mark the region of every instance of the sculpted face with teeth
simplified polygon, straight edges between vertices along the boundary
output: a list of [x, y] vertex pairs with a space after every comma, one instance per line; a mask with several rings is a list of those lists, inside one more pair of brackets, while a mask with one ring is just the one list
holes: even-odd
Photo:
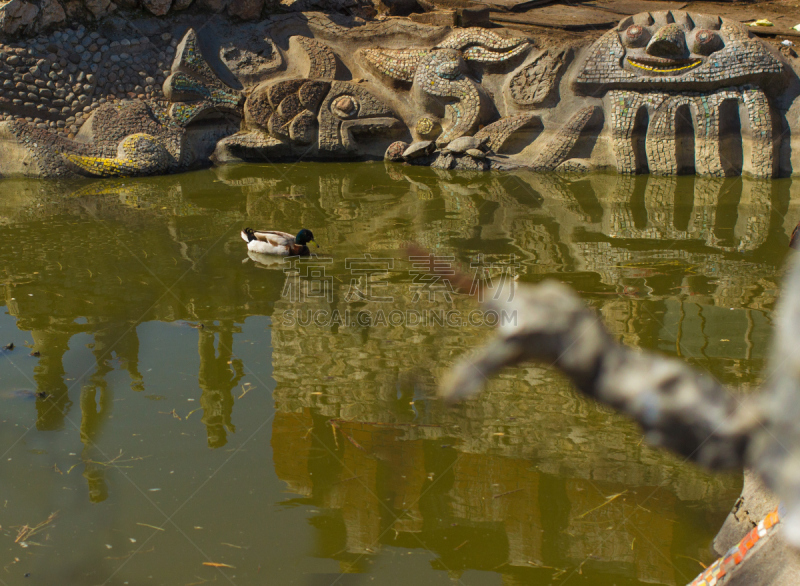
[[601, 37], [591, 49], [575, 80], [576, 88], [579, 92], [623, 88], [705, 91], [745, 83], [755, 83], [764, 87], [784, 72], [783, 64], [764, 44], [738, 23], [716, 16], [674, 11], [663, 11], [636, 14], [621, 21], [618, 26]]
[[719, 21], [708, 24], [716, 25], [716, 30], [709, 28], [696, 28], [687, 14], [682, 23], [673, 22], [665, 23], [654, 22], [650, 27], [632, 23], [619, 33], [620, 39], [626, 50], [624, 65], [626, 69], [652, 75], [681, 75], [701, 65], [709, 55], [723, 48], [725, 44], [719, 30]]

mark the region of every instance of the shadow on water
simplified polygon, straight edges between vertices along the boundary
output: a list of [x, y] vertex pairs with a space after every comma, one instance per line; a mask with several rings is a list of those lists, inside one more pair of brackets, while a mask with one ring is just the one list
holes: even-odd
[[[748, 387], [760, 382], [789, 234], [800, 214], [791, 180], [724, 179], [457, 173], [383, 164], [235, 166], [171, 177], [74, 183], [5, 181], [0, 207], [0, 272], [7, 315], [0, 316], [0, 343], [15, 341], [18, 349], [0, 356], [2, 478], [12, 485], [1, 526], [0, 559], [11, 575], [31, 573], [31, 584], [139, 583], [151, 575], [164, 584], [210, 581], [220, 571], [239, 584], [261, 584], [266, 567], [278, 584], [308, 584], [352, 572], [372, 575], [381, 583], [543, 584], [561, 581], [591, 584], [686, 584], [713, 557], [707, 546], [741, 487], [737, 476], [709, 475], [645, 445], [632, 423], [576, 396], [567, 382], [547, 369], [530, 365], [511, 370], [491, 383], [482, 399], [448, 410], [434, 399], [443, 370], [491, 333], [472, 299], [421, 273], [402, 253], [404, 243], [416, 241], [450, 264], [484, 279], [500, 279], [511, 269], [525, 283], [554, 277], [576, 287], [622, 342], [680, 356], [729, 384]], [[238, 233], [244, 226], [291, 231], [311, 227], [322, 246], [315, 260], [287, 264], [249, 255]], [[58, 509], [59, 517], [21, 547], [14, 528], [39, 523]]]

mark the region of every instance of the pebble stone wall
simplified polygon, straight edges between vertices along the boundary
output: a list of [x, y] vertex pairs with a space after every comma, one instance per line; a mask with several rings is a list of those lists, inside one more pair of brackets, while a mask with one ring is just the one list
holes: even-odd
[[91, 112], [107, 102], [134, 99], [163, 99], [162, 84], [168, 74], [177, 43], [170, 35], [109, 40], [99, 32], [91, 32], [80, 26], [73, 29], [62, 30], [27, 41], [0, 46], [0, 78], [2, 85], [0, 96], [0, 120], [23, 119], [41, 129], [50, 128], [73, 138]]

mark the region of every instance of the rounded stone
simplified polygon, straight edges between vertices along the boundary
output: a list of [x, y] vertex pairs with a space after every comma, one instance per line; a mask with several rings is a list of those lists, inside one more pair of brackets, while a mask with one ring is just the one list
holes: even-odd
[[403, 159], [403, 153], [407, 150], [409, 146], [407, 142], [401, 141], [394, 141], [387, 149], [384, 157], [386, 161], [387, 160], [395, 162], [402, 161]]
[[355, 97], [348, 95], [343, 95], [336, 98], [331, 105], [333, 112], [339, 116], [345, 118], [349, 118], [357, 115], [359, 107], [358, 101]]

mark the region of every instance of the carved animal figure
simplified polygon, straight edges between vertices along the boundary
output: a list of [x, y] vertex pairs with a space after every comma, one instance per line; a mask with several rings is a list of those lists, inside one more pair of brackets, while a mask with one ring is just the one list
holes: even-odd
[[[362, 154], [361, 138], [365, 136], [390, 134], [403, 127], [392, 110], [360, 84], [334, 80], [338, 62], [332, 50], [318, 40], [302, 37], [292, 37], [289, 43], [296, 43], [308, 59], [307, 77], [267, 81], [255, 87], [245, 99], [243, 94], [223, 84], [215, 75], [201, 55], [195, 32], [189, 29], [178, 48], [172, 75], [165, 81], [165, 93], [173, 103], [170, 114], [183, 126], [200, 119], [234, 114], [244, 118], [244, 129], [220, 141], [213, 157], [218, 163], [232, 159], [263, 160], [295, 159], [302, 156], [318, 158], [350, 158]], [[381, 153], [388, 142], [375, 152]]]
[[491, 101], [478, 83], [471, 78], [467, 65], [468, 61], [486, 64], [497, 64], [507, 62], [529, 50], [531, 45], [523, 38], [514, 37], [504, 38], [488, 30], [480, 28], [469, 28], [453, 33], [433, 49], [365, 49], [360, 52], [367, 62], [380, 74], [394, 81], [412, 83], [411, 93], [417, 103], [441, 122], [443, 131], [436, 139], [437, 146], [442, 147], [458, 137], [472, 134], [491, 113]]

